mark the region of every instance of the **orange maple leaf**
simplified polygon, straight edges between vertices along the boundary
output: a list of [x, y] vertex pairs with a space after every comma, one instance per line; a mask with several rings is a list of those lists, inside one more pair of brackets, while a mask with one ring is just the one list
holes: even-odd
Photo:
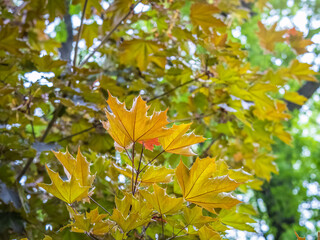
[[107, 122], [103, 122], [103, 125], [115, 141], [117, 149], [128, 149], [132, 143], [139, 142], [145, 142], [152, 139], [164, 136], [170, 133], [165, 127], [168, 123], [167, 118], [167, 110], [163, 111], [155, 112], [150, 116], [147, 115], [148, 110], [151, 106], [147, 106], [145, 101], [140, 97], [135, 98], [131, 109], [127, 111], [125, 104], [118, 101], [117, 97], [113, 97], [109, 92], [109, 97], [107, 101], [111, 110], [111, 111], [106, 110], [106, 113], [108, 120]]
[[155, 139], [151, 139], [146, 141], [139, 141], [139, 143], [143, 144], [146, 149], [152, 151], [153, 151], [154, 147], [155, 146], [159, 146], [161, 145], [158, 139], [159, 138], [153, 138]]

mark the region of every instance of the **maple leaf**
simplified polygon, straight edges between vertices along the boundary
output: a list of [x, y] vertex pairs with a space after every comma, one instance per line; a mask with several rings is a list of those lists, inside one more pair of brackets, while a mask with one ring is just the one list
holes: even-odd
[[198, 232], [199, 236], [201, 240], [220, 240], [221, 238], [218, 232], [215, 231], [211, 228], [207, 226], [204, 226], [200, 228]]
[[275, 173], [276, 174], [278, 173], [278, 169], [274, 161], [273, 162], [274, 158], [272, 155], [262, 154], [256, 157], [248, 158], [247, 158], [245, 163], [249, 168], [254, 170], [256, 175], [267, 180], [268, 181], [270, 181], [271, 177], [271, 173]]
[[285, 41], [284, 36], [284, 35], [286, 32], [286, 30], [278, 31], [276, 31], [277, 23], [276, 23], [269, 29], [268, 29], [263, 25], [261, 21], [259, 21], [258, 24], [259, 28], [259, 32], [257, 32], [257, 34], [259, 38], [261, 46], [265, 48], [267, 50], [272, 52], [274, 49], [276, 41], [277, 42], [281, 42]]
[[219, 13], [221, 11], [217, 7], [211, 4], [201, 3], [195, 3], [191, 6], [191, 10], [190, 17], [191, 21], [194, 26], [201, 26], [202, 29], [206, 31], [210, 28], [225, 27], [225, 25], [221, 20], [214, 17], [213, 18], [213, 14]]
[[202, 227], [205, 224], [215, 221], [215, 219], [211, 217], [202, 215], [202, 208], [196, 206], [192, 208], [186, 208], [182, 211], [184, 211], [184, 217], [186, 225], [189, 226], [189, 225], [194, 226], [198, 228]]
[[284, 99], [291, 102], [299, 105], [303, 105], [307, 100], [307, 98], [303, 96], [296, 92], [290, 92], [286, 91], [283, 97], [284, 97]]
[[108, 122], [104, 122], [104, 126], [107, 130], [111, 136], [121, 148], [128, 148], [133, 142], [142, 141], [146, 141], [163, 136], [168, 134], [168, 130], [164, 128], [168, 123], [166, 114], [167, 110], [158, 112], [154, 112], [151, 116], [147, 116], [147, 112], [150, 107], [146, 105], [146, 102], [142, 100], [141, 96], [137, 97], [134, 101], [132, 107], [129, 111], [126, 108], [124, 103], [119, 102], [117, 98], [113, 97], [109, 92], [109, 97], [107, 101], [109, 105], [112, 112], [106, 111]]
[[223, 192], [228, 192], [236, 189], [240, 184], [235, 181], [230, 179], [227, 175], [215, 177], [211, 177], [216, 173], [215, 159], [210, 158], [206, 158], [201, 160], [197, 158], [191, 169], [188, 169], [181, 160], [176, 170], [176, 175], [177, 179], [182, 191], [183, 197], [188, 201], [196, 204], [214, 213], [215, 213], [214, 208], [230, 208], [234, 206], [241, 202], [236, 199], [230, 194]]
[[151, 215], [153, 211], [153, 207], [140, 196], [135, 197], [131, 194], [124, 192], [124, 198], [120, 199], [116, 197], [115, 200], [116, 206], [117, 208], [123, 216], [127, 216], [130, 214], [137, 214], [137, 219], [142, 222], [147, 221], [151, 219]]
[[303, 34], [303, 32], [298, 31], [294, 28], [287, 30], [288, 36], [289, 34], [288, 39], [289, 43], [294, 50], [295, 50], [298, 55], [303, 54], [307, 52], [306, 47], [314, 43], [309, 39], [304, 39]]
[[149, 191], [141, 190], [139, 191], [142, 196], [161, 214], [173, 214], [179, 211], [183, 206], [183, 200], [184, 199], [180, 198], [171, 197], [166, 194], [164, 189], [160, 187], [156, 184], [153, 185], [154, 192], [152, 193], [147, 192]]
[[64, 167], [68, 180], [64, 181], [60, 178], [59, 174], [52, 171], [46, 164], [46, 168], [52, 183], [50, 184], [39, 183], [38, 185], [44, 189], [58, 198], [70, 204], [75, 201], [79, 201], [85, 198], [89, 195], [88, 191], [91, 187], [95, 176], [90, 174], [90, 169], [89, 164], [81, 153], [79, 147], [78, 152], [76, 159], [66, 150], [66, 153], [58, 152], [54, 152], [55, 155], [60, 162]]
[[121, 45], [120, 62], [124, 64], [128, 64], [138, 66], [141, 71], [145, 71], [150, 63], [154, 63], [158, 66], [163, 69], [166, 63], [166, 57], [159, 54], [159, 53], [163, 46], [153, 41], [149, 41], [140, 39], [135, 39], [130, 41], [126, 41]]
[[50, 184], [39, 183], [38, 185], [56, 197], [70, 204], [74, 202], [75, 201], [77, 201], [84, 196], [88, 195], [89, 186], [81, 186], [74, 176], [71, 176], [70, 180], [64, 181], [60, 178], [59, 174], [53, 171], [46, 165], [46, 168], [52, 183]]
[[104, 235], [108, 233], [113, 226], [115, 224], [108, 220], [106, 220], [108, 221], [102, 220], [108, 216], [105, 214], [99, 214], [98, 209], [99, 208], [96, 208], [85, 214], [79, 214], [73, 209], [69, 206], [67, 204], [67, 208], [69, 212], [71, 218], [73, 219], [72, 223], [69, 224], [61, 229], [60, 230], [60, 231], [65, 228], [67, 227], [71, 227], [71, 231], [76, 232], [82, 233], [89, 232], [95, 235]]
[[250, 232], [254, 232], [254, 228], [246, 223], [255, 223], [256, 221], [251, 218], [250, 217], [248, 214], [236, 212], [236, 210], [235, 208], [227, 210], [223, 209], [220, 211], [218, 216], [220, 221], [225, 224], [229, 226], [233, 227], [239, 230], [249, 231]]
[[164, 151], [172, 153], [179, 154], [187, 156], [192, 156], [196, 154], [191, 150], [190, 146], [194, 144], [202, 142], [206, 139], [201, 136], [197, 136], [192, 132], [188, 134], [185, 133], [189, 130], [191, 123], [188, 124], [173, 125], [170, 129], [173, 131], [172, 132], [166, 136], [162, 137], [159, 137], [159, 141], [163, 147]]
[[82, 154], [79, 146], [76, 158], [76, 159], [68, 152], [67, 148], [66, 153], [58, 152], [53, 152], [62, 165], [64, 166], [66, 175], [70, 178], [72, 174], [77, 180], [78, 180], [81, 186], [91, 186], [94, 180], [95, 176], [90, 174], [90, 164]]
[[317, 75], [317, 73], [311, 69], [310, 70], [311, 65], [306, 63], [301, 63], [296, 59], [294, 60], [293, 60], [287, 72], [288, 76], [288, 77], [296, 79], [300, 81], [304, 80], [318, 82], [314, 75]]
[[145, 224], [149, 222], [151, 220], [147, 219], [143, 220], [139, 219], [139, 214], [135, 213], [130, 213], [128, 216], [124, 217], [120, 211], [116, 209], [114, 209], [113, 213], [110, 219], [116, 222], [122, 230], [125, 233], [129, 231]]

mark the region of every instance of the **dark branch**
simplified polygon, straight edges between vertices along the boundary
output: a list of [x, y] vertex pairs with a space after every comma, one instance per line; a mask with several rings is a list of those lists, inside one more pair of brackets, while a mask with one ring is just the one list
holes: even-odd
[[80, 26], [79, 29], [77, 36], [77, 38], [74, 52], [73, 67], [76, 67], [77, 56], [78, 52], [78, 46], [79, 42], [83, 29], [83, 25], [85, 14], [86, 9], [88, 1], [89, 0], [85, 0], [85, 1], [82, 13]]

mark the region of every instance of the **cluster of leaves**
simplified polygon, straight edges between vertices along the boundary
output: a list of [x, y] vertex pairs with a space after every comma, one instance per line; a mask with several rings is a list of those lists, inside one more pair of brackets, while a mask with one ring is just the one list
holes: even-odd
[[[91, 169], [80, 152], [74, 160], [69, 153], [56, 153], [57, 157], [64, 167], [68, 180], [64, 181], [48, 168], [53, 186], [40, 185], [71, 206], [72, 230], [84, 232], [91, 236], [110, 231], [116, 237], [124, 237], [125, 233], [154, 236], [158, 234], [168, 235], [199, 234], [201, 238], [219, 237], [216, 232], [223, 233], [227, 225], [244, 230], [253, 230], [247, 223], [251, 222], [246, 213], [254, 214], [254, 210], [245, 205], [227, 210], [213, 210], [234, 206], [237, 200], [224, 194], [226, 205], [213, 205], [207, 198], [220, 199], [217, 189], [211, 189], [213, 195], [203, 193], [203, 198], [190, 190], [191, 178], [205, 162], [207, 171], [197, 185], [208, 179], [213, 188], [217, 182], [229, 182], [222, 192], [234, 190], [240, 182], [239, 193], [252, 189], [260, 190], [262, 183], [278, 171], [270, 150], [276, 136], [288, 145], [291, 139], [282, 122], [290, 118], [283, 98], [301, 105], [306, 99], [286, 89], [283, 97], [278, 91], [290, 82], [315, 81], [315, 72], [309, 69], [310, 65], [294, 60], [287, 66], [276, 69], [267, 69], [251, 66], [250, 58], [240, 42], [231, 36], [231, 32], [237, 25], [250, 20], [252, 12], [260, 12], [265, 9], [266, 1], [221, 1], [160, 1], [145, 1], [117, 0], [110, 2], [102, 0], [74, 1], [36, 1], [25, 1], [19, 5], [14, 1], [0, 2], [0, 88], [1, 154], [0, 177], [1, 197], [0, 233], [4, 236], [27, 233], [30, 238], [42, 238], [47, 227], [57, 230], [67, 223], [68, 213], [64, 207], [57, 208], [61, 201], [50, 198], [35, 185], [43, 180], [45, 163], [52, 162], [52, 169], [61, 171], [51, 150], [69, 147], [73, 153], [80, 144], [84, 155], [92, 164]], [[271, 54], [275, 54], [272, 41], [281, 41], [298, 53], [303, 53], [310, 42], [303, 39], [300, 33], [294, 30], [279, 33], [260, 24], [260, 44]], [[87, 203], [77, 203], [79, 209], [93, 209], [87, 214], [72, 209], [74, 201], [84, 199], [88, 201], [93, 195], [109, 213], [115, 207], [111, 218], [107, 220]], [[110, 95], [108, 99], [110, 110], [106, 112], [109, 121], [101, 125], [100, 120], [105, 118], [103, 111], [108, 90], [130, 104], [139, 93], [130, 113]], [[183, 207], [183, 199], [173, 200], [178, 206], [157, 206], [154, 201], [159, 197], [165, 202], [180, 195], [191, 204], [200, 205]], [[194, 120], [192, 128], [207, 139], [186, 134], [191, 124], [174, 125], [167, 129], [167, 114], [174, 123]], [[190, 145], [196, 144], [202, 160], [197, 160], [189, 171], [193, 160]], [[81, 18], [81, 25], [73, 30], [71, 18]], [[71, 239], [69, 231], [63, 230], [56, 237]], [[131, 229], [127, 216], [138, 225]], [[167, 185], [166, 191], [153, 183], [160, 183]], [[149, 110], [142, 98], [153, 103]], [[55, 26], [54, 33], [48, 31], [48, 25]], [[153, 145], [161, 145], [164, 152], [157, 147], [151, 152]], [[198, 222], [187, 223], [195, 215]], [[135, 123], [133, 127], [131, 114], [136, 114]], [[151, 207], [139, 208], [140, 204], [150, 204]], [[95, 180], [95, 191], [89, 191]], [[217, 156], [217, 161], [204, 157]], [[129, 177], [124, 181], [117, 181], [123, 176]], [[147, 111], [156, 111], [147, 118]], [[175, 176], [175, 181], [171, 182], [171, 175]], [[144, 158], [134, 158], [140, 154]], [[73, 234], [74, 238], [84, 238]]]
[[[75, 160], [69, 153], [54, 153], [64, 168], [69, 179], [63, 181], [58, 174], [46, 167], [52, 183], [48, 185], [43, 183], [38, 185], [68, 204], [68, 209], [72, 220], [69, 225], [73, 231], [85, 233], [90, 236], [111, 234], [116, 239], [123, 239], [129, 236], [156, 238], [159, 222], [162, 226], [161, 238], [174, 238], [183, 235], [199, 235], [201, 239], [220, 239], [219, 232], [223, 233], [227, 228], [224, 224], [242, 228], [249, 222], [254, 222], [244, 214], [239, 214], [237, 221], [230, 221], [230, 216], [234, 217], [235, 207], [240, 201], [233, 197], [229, 192], [235, 190], [247, 177], [245, 172], [230, 170], [223, 161], [217, 162], [213, 158], [197, 159], [190, 169], [181, 161], [175, 170], [151, 164], [164, 152], [178, 154], [186, 156], [194, 155], [191, 149], [191, 145], [203, 142], [204, 138], [193, 133], [185, 133], [189, 130], [190, 124], [173, 125], [170, 129], [165, 127], [168, 123], [166, 112], [155, 112], [150, 116], [146, 116], [149, 108], [140, 96], [134, 100], [130, 111], [112, 95], [107, 101], [112, 112], [106, 111], [108, 119], [104, 126], [115, 141], [115, 145], [118, 150], [127, 154], [128, 162], [124, 162], [120, 168], [114, 160], [113, 163], [115, 169], [132, 180], [125, 182], [124, 189], [118, 189], [115, 198], [116, 207], [107, 219], [107, 214], [99, 214], [97, 208], [84, 214], [78, 213], [73, 204], [77, 201], [92, 199], [93, 191], [89, 192], [94, 178], [90, 173], [89, 164], [79, 151]], [[155, 145], [161, 145], [163, 150], [150, 159], [143, 151], [152, 151]], [[177, 187], [170, 188], [174, 172]], [[167, 184], [167, 190], [156, 184]], [[203, 209], [206, 210], [207, 215], [203, 216]], [[218, 214], [215, 209], [223, 209]], [[184, 200], [190, 204], [185, 207]], [[177, 197], [182, 194], [183, 198]], [[168, 191], [172, 196], [167, 195]], [[139, 142], [142, 146], [138, 147]]]

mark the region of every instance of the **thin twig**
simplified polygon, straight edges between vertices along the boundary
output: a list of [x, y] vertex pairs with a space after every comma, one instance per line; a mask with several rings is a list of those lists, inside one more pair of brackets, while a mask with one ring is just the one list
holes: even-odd
[[31, 129], [32, 131], [33, 139], [35, 142], [36, 138], [34, 128], [33, 121], [30, 120]]
[[28, 159], [26, 165], [24, 167], [17, 177], [15, 181], [17, 183], [19, 182], [30, 166], [34, 159], [33, 157], [29, 158]]
[[108, 41], [110, 37], [116, 30], [121, 24], [121, 22], [127, 19], [133, 11], [136, 6], [141, 2], [141, 0], [134, 4], [130, 7], [130, 8], [129, 12], [120, 20], [108, 34], [104, 36], [99, 45], [93, 49], [93, 50], [90, 54], [86, 56], [79, 66], [80, 69], [84, 64], [86, 64], [87, 63], [89, 59], [93, 56], [98, 49]]
[[79, 42], [83, 29], [83, 25], [85, 14], [86, 9], [88, 1], [89, 0], [85, 0], [85, 1], [82, 13], [80, 26], [79, 29], [77, 36], [77, 37], [74, 53], [73, 65], [74, 69], [76, 67], [76, 63], [78, 51], [78, 46]]
[[163, 152], [166, 152], [164, 150], [162, 151], [151, 160], [138, 172], [139, 174], [151, 163], [155, 160], [156, 160], [156, 158], [160, 156]]
[[162, 94], [156, 96], [152, 98], [147, 101], [148, 103], [155, 100], [159, 98], [161, 98], [166, 95], [167, 95], [172, 92], [179, 88], [180, 88], [193, 82], [198, 80], [200, 78], [204, 76], [206, 76], [206, 74], [203, 74], [199, 76], [186, 82], [175, 87]]
[[162, 233], [162, 239], [164, 239], [164, 225], [163, 216], [161, 213], [161, 219]]
[[93, 126], [88, 128], [73, 134], [69, 135], [58, 140], [49, 142], [49, 144], [51, 143], [63, 141], [78, 135], [82, 134], [91, 130], [95, 128], [97, 126]]
[[90, 196], [89, 195], [90, 200], [91, 200], [97, 205], [101, 208], [107, 213], [111, 216], [110, 212], [101, 205]]
[[54, 114], [45, 131], [43, 135], [40, 140], [40, 142], [44, 142], [44, 141], [54, 124], [59, 115], [62, 110], [64, 106], [60, 103], [54, 112]]

